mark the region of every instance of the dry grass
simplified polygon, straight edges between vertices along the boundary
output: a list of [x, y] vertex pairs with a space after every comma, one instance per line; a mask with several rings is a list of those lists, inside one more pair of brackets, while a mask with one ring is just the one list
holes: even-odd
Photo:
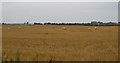
[[[118, 57], [117, 58], [118, 54], [118, 31], [117, 26], [97, 26], [97, 30], [94, 30], [95, 26], [66, 26], [40, 25], [30, 25], [32, 26], [24, 25], [3, 25], [3, 40], [2, 38], [3, 44], [3, 51], [8, 57], [9, 58], [14, 58], [16, 54], [16, 50], [17, 52], [18, 48], [21, 54], [20, 57], [21, 61], [26, 60], [26, 61], [30, 61], [33, 60], [38, 54], [37, 60], [42, 61], [49, 61], [51, 58], [56, 61], [94, 61], [106, 61], [111, 60], [116, 61]], [[66, 27], [66, 30], [63, 30], [62, 27]]]
[[2, 25], [0, 23], [0, 62], [2, 59]]

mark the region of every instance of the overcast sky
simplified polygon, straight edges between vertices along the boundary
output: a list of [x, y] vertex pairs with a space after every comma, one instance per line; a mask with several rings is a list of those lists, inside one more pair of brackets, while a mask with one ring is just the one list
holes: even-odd
[[75, 2], [70, 2], [72, 3], [68, 2], [68, 3], [59, 2], [55, 3], [57, 2], [52, 3], [54, 2], [39, 3], [41, 2], [37, 3], [33, 2], [29, 3], [31, 2], [18, 3], [19, 2], [15, 3], [11, 2], [12, 3], [5, 2], [7, 3], [2, 3], [3, 5], [3, 17], [2, 15], [3, 19], [3, 22], [12, 22], [17, 23], [19, 22], [20, 23], [29, 21], [27, 22], [90, 22], [92, 20], [98, 20], [103, 22], [114, 21], [112, 22], [117, 22], [118, 20], [118, 3], [116, 2], [77, 2], [79, 3]]
[[0, 0], [3, 2], [116, 2], [120, 1], [120, 0]]
[[0, 1], [0, 24], [2, 21], [2, 5]]

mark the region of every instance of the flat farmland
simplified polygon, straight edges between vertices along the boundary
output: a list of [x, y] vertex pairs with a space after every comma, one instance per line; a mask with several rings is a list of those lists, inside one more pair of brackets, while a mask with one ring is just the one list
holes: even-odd
[[42, 61], [48, 61], [51, 59], [54, 61], [117, 61], [118, 59], [118, 27], [116, 26], [85, 26], [61, 25], [3, 25], [2, 28], [2, 53], [6, 55], [8, 58], [7, 60], [13, 59], [14, 61], [16, 54], [16, 52], [19, 51], [20, 55], [20, 60], [23, 61], [31, 61], [37, 58], [37, 60]]

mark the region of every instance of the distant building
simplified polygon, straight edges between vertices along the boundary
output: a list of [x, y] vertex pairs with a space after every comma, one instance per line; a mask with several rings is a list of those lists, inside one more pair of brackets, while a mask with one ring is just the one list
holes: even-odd
[[91, 25], [104, 25], [104, 23], [99, 21], [91, 21]]
[[91, 21], [91, 25], [98, 25], [100, 24], [96, 21]]

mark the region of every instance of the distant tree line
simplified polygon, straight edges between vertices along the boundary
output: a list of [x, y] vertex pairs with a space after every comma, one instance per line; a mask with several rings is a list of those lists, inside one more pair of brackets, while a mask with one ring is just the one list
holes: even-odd
[[[37, 23], [35, 22], [32, 24], [37, 25], [79, 25], [92, 26], [120, 26], [120, 22], [117, 23], [113, 22], [109, 22], [105, 23], [101, 22], [93, 21], [90, 23], [49, 23], [51, 22], [43, 23]], [[22, 24], [31, 24], [29, 22], [25, 22]], [[9, 24], [7, 23], [1, 23], [4, 24]]]
[[94, 21], [90, 23], [49, 23], [51, 22], [45, 23], [33, 23], [36, 25], [80, 25], [93, 26], [116, 26], [120, 25], [120, 22], [116, 23], [112, 22], [102, 23], [104, 22], [96, 22]]

